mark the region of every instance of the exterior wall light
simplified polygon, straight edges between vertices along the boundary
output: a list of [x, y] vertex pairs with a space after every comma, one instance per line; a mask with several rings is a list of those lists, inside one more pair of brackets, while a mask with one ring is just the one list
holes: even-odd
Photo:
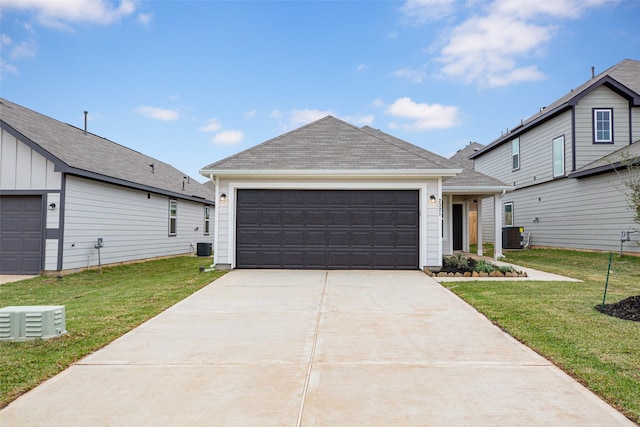
[[220, 200], [221, 202], [225, 202], [227, 197], [225, 193], [222, 193], [220, 196]]
[[437, 200], [437, 199], [435, 195], [431, 195], [429, 198], [429, 200], [431, 204], [435, 204]]
[[48, 206], [48, 210], [54, 210], [56, 206], [56, 204], [54, 203], [50, 203]]

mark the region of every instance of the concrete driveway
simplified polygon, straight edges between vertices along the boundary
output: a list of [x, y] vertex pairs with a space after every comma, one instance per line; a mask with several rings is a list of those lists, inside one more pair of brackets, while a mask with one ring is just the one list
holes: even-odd
[[464, 302], [421, 272], [349, 271], [269, 271], [237, 270], [228, 274], [20, 398], [0, 412], [0, 425], [95, 426], [170, 426], [174, 425], [243, 426], [614, 426], [635, 425], [553, 365], [500, 330]]

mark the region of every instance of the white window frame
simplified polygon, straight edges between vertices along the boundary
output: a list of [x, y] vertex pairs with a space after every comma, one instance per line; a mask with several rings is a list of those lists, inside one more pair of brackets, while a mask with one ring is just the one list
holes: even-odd
[[210, 226], [211, 220], [210, 222], [211, 217], [210, 212], [210, 206], [204, 206], [204, 235], [207, 236], [210, 234]]
[[552, 148], [553, 178], [565, 176], [565, 139], [563, 135], [553, 139], [552, 144]]
[[168, 226], [168, 232], [169, 230], [168, 236], [177, 236], [177, 212], [178, 208], [176, 199], [169, 199]]
[[520, 143], [519, 138], [512, 139], [511, 148], [512, 172], [520, 169]]
[[[515, 222], [514, 219], [514, 203], [512, 202], [505, 202], [503, 206], [504, 222], [503, 226], [513, 226]], [[510, 212], [507, 212], [507, 207], [510, 207]], [[510, 216], [511, 221], [508, 221], [509, 217], [508, 213]]]
[[[593, 108], [593, 140], [595, 144], [601, 143], [604, 144], [609, 143], [613, 143], [613, 108]], [[599, 132], [599, 123], [607, 123], [608, 129], [601, 132], [607, 132], [608, 137], [600, 137]], [[606, 113], [608, 116], [606, 120], [600, 120], [598, 116], [602, 113]]]

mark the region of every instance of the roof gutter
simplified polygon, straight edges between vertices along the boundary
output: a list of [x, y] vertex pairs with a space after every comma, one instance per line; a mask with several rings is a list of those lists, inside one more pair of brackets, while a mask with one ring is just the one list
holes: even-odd
[[275, 178], [311, 178], [315, 179], [330, 178], [378, 178], [395, 179], [437, 177], [452, 177], [461, 173], [463, 169], [374, 169], [340, 170], [327, 169], [309, 170], [286, 169], [282, 170], [209, 170], [205, 169], [200, 171], [200, 174], [208, 178], [215, 177]]

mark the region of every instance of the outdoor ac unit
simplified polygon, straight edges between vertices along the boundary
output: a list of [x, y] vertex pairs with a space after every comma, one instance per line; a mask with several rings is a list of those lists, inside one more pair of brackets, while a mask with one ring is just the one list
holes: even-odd
[[48, 339], [57, 337], [66, 333], [65, 306], [8, 306], [0, 309], [0, 340], [7, 341], [23, 341], [35, 339]]

